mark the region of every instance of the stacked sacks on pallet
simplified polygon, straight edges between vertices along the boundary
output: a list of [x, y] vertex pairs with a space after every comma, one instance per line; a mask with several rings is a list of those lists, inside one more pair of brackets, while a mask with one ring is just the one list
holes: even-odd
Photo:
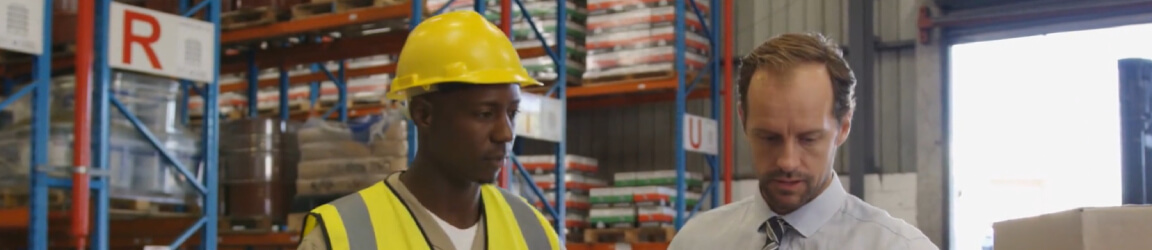
[[[585, 0], [567, 0], [565, 4], [567, 16], [565, 45], [567, 50], [566, 72], [568, 85], [579, 85], [584, 74], [586, 53], [585, 44], [586, 31], [585, 24], [588, 17]], [[556, 0], [522, 0], [524, 8], [529, 14], [538, 31], [551, 48], [556, 46], [558, 10]], [[510, 39], [518, 50], [525, 51], [543, 49], [543, 45], [536, 36], [530, 24], [519, 7], [513, 2], [511, 17], [513, 30]], [[531, 75], [544, 82], [549, 84], [555, 81], [557, 76], [555, 63], [546, 52], [539, 52], [539, 56], [522, 58], [522, 63]], [[489, 0], [484, 16], [496, 25], [500, 25], [501, 19], [499, 0]], [[473, 10], [474, 2], [467, 0], [456, 0], [443, 11]], [[434, 11], [444, 7], [450, 1], [446, 0], [433, 0], [428, 2], [428, 8]]]
[[[569, 154], [565, 156], [566, 167], [564, 184], [566, 188], [565, 197], [566, 212], [564, 224], [569, 236], [579, 236], [588, 225], [589, 210], [591, 206], [589, 195], [589, 190], [608, 186], [606, 181], [593, 177], [598, 171], [598, 163], [596, 159], [577, 155]], [[557, 185], [555, 177], [556, 155], [531, 155], [517, 157], [524, 167], [531, 175], [534, 182], [541, 190], [549, 204], [555, 208], [556, 189]], [[545, 210], [544, 202], [534, 195], [528, 187], [524, 186], [520, 189], [522, 194], [536, 205], [553, 225], [557, 223], [554, 217]]]
[[[675, 57], [677, 52], [675, 46], [675, 7], [673, 1], [625, 0], [588, 0], [588, 9], [590, 13], [587, 23], [590, 34], [587, 39], [588, 56], [587, 61], [587, 72], [583, 75], [587, 82], [607, 82], [671, 76], [675, 69]], [[696, 1], [705, 20], [701, 20], [692, 10], [691, 3], [687, 3], [685, 24], [685, 56], [688, 73], [705, 68], [708, 60], [709, 41], [703, 29], [703, 23], [708, 20], [709, 7], [707, 1]]]
[[[667, 226], [673, 224], [676, 213], [674, 206], [677, 196], [676, 187], [676, 170], [662, 170], [660, 171], [622, 172], [614, 174], [614, 187], [595, 188], [590, 191], [590, 197], [593, 208], [590, 217], [590, 222], [594, 228], [614, 227], [618, 228]], [[685, 194], [686, 206], [689, 211], [698, 203], [701, 196], [699, 192], [702, 187], [702, 177], [699, 173], [687, 172], [685, 180], [688, 190]]]
[[[346, 81], [349, 107], [353, 109], [360, 107], [377, 107], [382, 105], [384, 97], [391, 80], [391, 74], [376, 74], [363, 76], [349, 77]], [[289, 112], [309, 111], [313, 109], [310, 98], [312, 94], [309, 84], [290, 86], [288, 93]], [[315, 112], [323, 112], [330, 108], [335, 106], [339, 99], [339, 89], [330, 79], [326, 79], [320, 83], [320, 89]], [[279, 108], [280, 90], [277, 86], [261, 88], [258, 93], [258, 109], [261, 114], [277, 113]], [[222, 114], [240, 113], [247, 110], [247, 98], [243, 92], [221, 93], [219, 101]], [[347, 59], [346, 70], [355, 70], [386, 65], [394, 63], [391, 55], [378, 55], [358, 58]], [[190, 96], [189, 103], [189, 111], [191, 116], [198, 117], [202, 115], [203, 109], [203, 98], [199, 96]], [[313, 73], [310, 65], [298, 65], [289, 69], [287, 76], [294, 77]], [[239, 83], [248, 81], [244, 73], [221, 75], [220, 82], [225, 83]], [[279, 79], [279, 69], [271, 68], [260, 71], [258, 80], [262, 81]], [[334, 75], [338, 72], [339, 62], [329, 62], [321, 65]]]
[[383, 125], [375, 126], [380, 132], [373, 134], [373, 141], [368, 144], [355, 140], [352, 131], [345, 124], [317, 119], [311, 119], [298, 130], [299, 149], [301, 156], [299, 161], [296, 184], [297, 196], [341, 196], [358, 191], [384, 179], [388, 174], [407, 169], [406, 126], [401, 117], [393, 113], [380, 121]]
[[[567, 59], [565, 63], [567, 70], [567, 80], [569, 85], [579, 85], [585, 70], [586, 51], [585, 46], [587, 12], [582, 1], [566, 1], [565, 5], [567, 12], [565, 47], [567, 51]], [[557, 1], [551, 0], [530, 0], [523, 3], [537, 29], [550, 48], [555, 48], [557, 44]], [[511, 38], [515, 47], [519, 50], [536, 49], [542, 49], [543, 45], [536, 36], [526, 18], [524, 18], [519, 7], [514, 5], [512, 9], [513, 13], [511, 17], [513, 30]], [[528, 58], [522, 58], [522, 63], [529, 72], [540, 81], [552, 82], [556, 80], [557, 74], [554, 60], [545, 53], [540, 56]], [[498, 24], [500, 15], [489, 15], [489, 19]]]

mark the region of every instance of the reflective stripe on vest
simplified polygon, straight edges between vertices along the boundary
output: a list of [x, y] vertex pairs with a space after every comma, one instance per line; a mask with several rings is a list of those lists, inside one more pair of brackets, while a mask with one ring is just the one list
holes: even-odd
[[[344, 197], [332, 202], [331, 204], [339, 214], [342, 219], [344, 228], [372, 228], [371, 220], [363, 219], [364, 218], [371, 218], [368, 209], [362, 195], [357, 194]], [[347, 246], [351, 249], [372, 249], [377, 247], [375, 235], [372, 230], [344, 230], [347, 240]], [[324, 222], [327, 223], [327, 216], [324, 216]], [[330, 225], [323, 225], [327, 228]], [[332, 230], [327, 231], [332, 232]]]
[[[382, 182], [357, 193], [343, 197], [331, 203], [319, 207], [311, 212], [319, 219], [319, 223], [306, 222], [305, 233], [314, 228], [314, 224], [322, 224], [331, 250], [370, 249], [429, 249], [431, 244], [425, 234], [426, 228], [417, 223], [415, 217], [402, 200]], [[482, 198], [485, 210], [486, 248], [494, 250], [500, 249], [547, 250], [560, 249], [557, 237], [544, 217], [531, 207], [520, 197], [490, 185], [483, 185], [482, 190]]]
[[528, 249], [552, 249], [549, 238], [546, 234], [546, 230], [553, 230], [540, 223], [536, 216], [534, 209], [532, 208], [518, 196], [512, 194], [501, 189], [493, 188], [498, 190], [505, 200], [505, 204], [509, 205], [516, 220], [523, 238], [527, 244]]

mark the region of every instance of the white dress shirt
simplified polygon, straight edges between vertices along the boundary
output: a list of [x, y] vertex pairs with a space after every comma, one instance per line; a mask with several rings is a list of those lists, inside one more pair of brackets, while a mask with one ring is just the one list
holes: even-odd
[[[892, 217], [885, 211], [875, 207], [846, 192], [838, 178], [834, 176], [828, 188], [809, 203], [782, 217], [791, 227], [784, 234], [779, 250], [939, 250], [920, 230], [899, 219]], [[762, 196], [755, 196], [696, 215], [677, 233], [669, 248], [671, 250], [720, 249], [760, 250], [766, 244], [767, 236], [761, 229], [765, 222], [777, 214], [770, 210]]]

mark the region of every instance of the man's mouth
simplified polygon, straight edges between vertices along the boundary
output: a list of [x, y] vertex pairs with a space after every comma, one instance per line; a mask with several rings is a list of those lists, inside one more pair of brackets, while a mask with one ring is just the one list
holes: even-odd
[[805, 181], [801, 180], [796, 179], [798, 180], [774, 180], [773, 179], [772, 184], [783, 187], [788, 188], [790, 188], [797, 187]]
[[482, 159], [486, 161], [498, 162], [502, 162], [506, 160], [507, 158], [507, 156], [503, 154], [495, 154], [487, 156], [486, 156]]

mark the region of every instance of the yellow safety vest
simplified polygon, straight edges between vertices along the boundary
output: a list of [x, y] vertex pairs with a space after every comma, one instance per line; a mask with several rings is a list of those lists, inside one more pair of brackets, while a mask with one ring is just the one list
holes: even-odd
[[[414, 216], [427, 211], [413, 210], [410, 205], [422, 207], [417, 204], [409, 204], [398, 194], [397, 189], [401, 189], [407, 195], [406, 189], [398, 180], [399, 174], [393, 174], [383, 181], [356, 193], [338, 199], [330, 203], [315, 208], [305, 220], [302, 235], [306, 235], [318, 225], [322, 225], [324, 235], [331, 250], [397, 249], [433, 250], [433, 243], [425, 233], [426, 228], [439, 228], [433, 223], [427, 223], [433, 225], [421, 225]], [[484, 216], [480, 233], [485, 234], [486, 250], [560, 250], [558, 237], [548, 221], [522, 198], [492, 185], [482, 185], [481, 192]]]

